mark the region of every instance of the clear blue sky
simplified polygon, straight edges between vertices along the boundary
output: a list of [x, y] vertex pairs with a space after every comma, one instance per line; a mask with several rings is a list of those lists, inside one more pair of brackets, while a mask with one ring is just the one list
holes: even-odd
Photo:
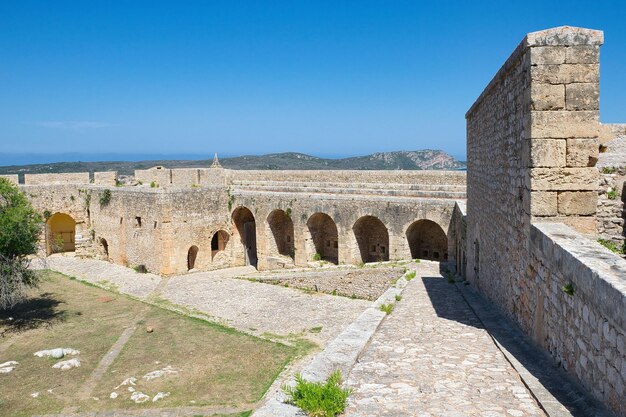
[[605, 30], [605, 44], [601, 51], [601, 121], [626, 123], [626, 1], [490, 1], [300, 1], [44, 1], [8, 0], [0, 2], [0, 154], [61, 152], [180, 155], [247, 154], [294, 151], [323, 156], [354, 155], [390, 150], [442, 149], [462, 159], [465, 155], [465, 112], [526, 33], [555, 26], [570, 25]]

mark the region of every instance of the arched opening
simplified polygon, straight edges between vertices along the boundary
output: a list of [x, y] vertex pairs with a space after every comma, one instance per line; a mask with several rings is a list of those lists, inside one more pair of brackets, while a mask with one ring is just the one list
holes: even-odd
[[277, 209], [270, 213], [267, 219], [277, 250], [280, 255], [289, 256], [293, 258], [294, 254], [294, 229], [293, 222], [289, 215], [284, 210]]
[[439, 261], [446, 261], [448, 258], [448, 243], [446, 235], [442, 228], [436, 222], [424, 219], [416, 221], [410, 225], [406, 232], [406, 234], [410, 249], [412, 258]]
[[315, 249], [315, 253], [314, 258], [318, 258], [338, 265], [338, 232], [336, 224], [330, 216], [324, 213], [315, 213], [308, 219], [307, 224]]
[[55, 213], [46, 221], [46, 242], [48, 255], [54, 253], [71, 252], [75, 252], [75, 236], [76, 222], [72, 217], [64, 213]]
[[235, 209], [232, 215], [232, 219], [238, 233], [244, 249], [245, 264], [257, 267], [258, 260], [257, 258], [256, 235], [256, 225], [254, 216], [248, 208], [242, 206]]
[[369, 262], [389, 261], [389, 236], [388, 231], [384, 224], [376, 217], [367, 215], [360, 218], [356, 221], [353, 227], [353, 231], [357, 242], [362, 262], [366, 263]]
[[195, 265], [198, 252], [198, 247], [194, 245], [189, 248], [187, 258], [187, 264], [188, 270], [191, 270], [195, 268]]
[[108, 261], [109, 259], [109, 248], [107, 240], [103, 238], [100, 238], [100, 246], [102, 254], [103, 259]]
[[215, 232], [211, 240], [211, 259], [213, 260], [217, 254], [217, 253], [225, 250], [229, 239], [229, 236], [227, 232], [223, 230], [219, 230]]

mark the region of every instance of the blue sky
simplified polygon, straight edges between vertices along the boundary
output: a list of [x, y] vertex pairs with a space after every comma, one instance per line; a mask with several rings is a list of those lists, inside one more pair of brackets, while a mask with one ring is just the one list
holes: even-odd
[[164, 155], [228, 155], [296, 151], [321, 156], [341, 156], [393, 150], [442, 149], [461, 159], [465, 157], [465, 112], [526, 33], [565, 24], [605, 30], [605, 44], [601, 50], [601, 121], [626, 123], [626, 1], [511, 2], [495, 1], [296, 1], [23, 1], [0, 1], [0, 150], [5, 160], [19, 153], [80, 153], [80, 159], [96, 159], [103, 154]]

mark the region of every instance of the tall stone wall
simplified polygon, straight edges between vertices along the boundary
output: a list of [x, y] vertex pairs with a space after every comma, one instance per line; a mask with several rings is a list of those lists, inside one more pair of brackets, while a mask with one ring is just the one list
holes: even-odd
[[73, 184], [81, 184], [85, 185], [90, 183], [89, 172], [84, 172], [82, 173], [67, 173], [33, 174], [25, 174], [25, 185], [51, 185], [56, 184], [60, 185]]
[[17, 185], [19, 183], [19, 179], [17, 174], [12, 174], [14, 175], [0, 175], [0, 178], [3, 178], [7, 180], [12, 183]]
[[[477, 287], [540, 345], [548, 349], [563, 367], [574, 374], [598, 397], [622, 414], [626, 411], [614, 399], [623, 393], [623, 384], [615, 378], [614, 371], [621, 367], [621, 353], [616, 344], [602, 344], [593, 355], [593, 375], [584, 375], [584, 371], [575, 371], [586, 363], [581, 350], [573, 348], [572, 343], [597, 346], [597, 332], [587, 331], [581, 322], [588, 319], [586, 311], [603, 312], [603, 317], [614, 325], [609, 332], [623, 332], [624, 292], [606, 290], [616, 283], [606, 276], [590, 273], [578, 278], [573, 277], [593, 256], [580, 261], [575, 251], [567, 255], [554, 248], [558, 234], [540, 240], [541, 222], [556, 222], [568, 225], [590, 238], [586, 241], [594, 249], [591, 253], [601, 258], [607, 252], [595, 241], [597, 201], [600, 176], [597, 167], [600, 129], [599, 116], [599, 48], [603, 41], [603, 32], [577, 28], [563, 27], [529, 34], [518, 46], [466, 115], [468, 156], [467, 198], [467, 277]], [[621, 307], [607, 310], [600, 304], [610, 295]], [[562, 288], [573, 279], [575, 291], [571, 298], [564, 297]]]

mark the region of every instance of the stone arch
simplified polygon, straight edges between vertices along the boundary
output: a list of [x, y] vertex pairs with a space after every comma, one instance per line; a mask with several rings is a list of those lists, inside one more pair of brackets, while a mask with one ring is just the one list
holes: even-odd
[[389, 234], [387, 228], [380, 219], [374, 216], [366, 215], [358, 219], [354, 224], [352, 228], [356, 239], [361, 261], [365, 263], [370, 262], [389, 261]]
[[336, 264], [338, 264], [338, 231], [335, 221], [327, 214], [319, 212], [310, 216], [307, 222], [307, 227], [314, 245], [315, 253], [319, 255], [320, 259]]
[[108, 261], [109, 259], [109, 246], [107, 240], [104, 238], [100, 238], [99, 243], [103, 259]]
[[226, 231], [222, 230], [217, 230], [213, 235], [211, 241], [211, 259], [213, 260], [218, 253], [225, 250], [229, 239], [229, 235]]
[[67, 252], [75, 252], [75, 241], [76, 221], [69, 215], [65, 213], [56, 213], [46, 220], [46, 240], [47, 254]]
[[280, 209], [275, 209], [267, 216], [267, 222], [271, 231], [278, 254], [291, 257], [293, 258], [294, 254], [294, 226], [291, 217], [284, 211]]
[[232, 220], [235, 226], [236, 233], [239, 235], [240, 241], [244, 249], [244, 254], [245, 264], [257, 267], [258, 262], [256, 240], [256, 225], [255, 218], [251, 211], [246, 206], [240, 206], [233, 211]]
[[197, 246], [194, 245], [189, 248], [187, 256], [187, 269], [190, 270], [194, 269], [198, 253], [199, 250]]
[[440, 261], [446, 261], [448, 258], [448, 239], [442, 227], [434, 221], [423, 219], [412, 223], [406, 231], [406, 235], [411, 253], [412, 259], [422, 259]]

